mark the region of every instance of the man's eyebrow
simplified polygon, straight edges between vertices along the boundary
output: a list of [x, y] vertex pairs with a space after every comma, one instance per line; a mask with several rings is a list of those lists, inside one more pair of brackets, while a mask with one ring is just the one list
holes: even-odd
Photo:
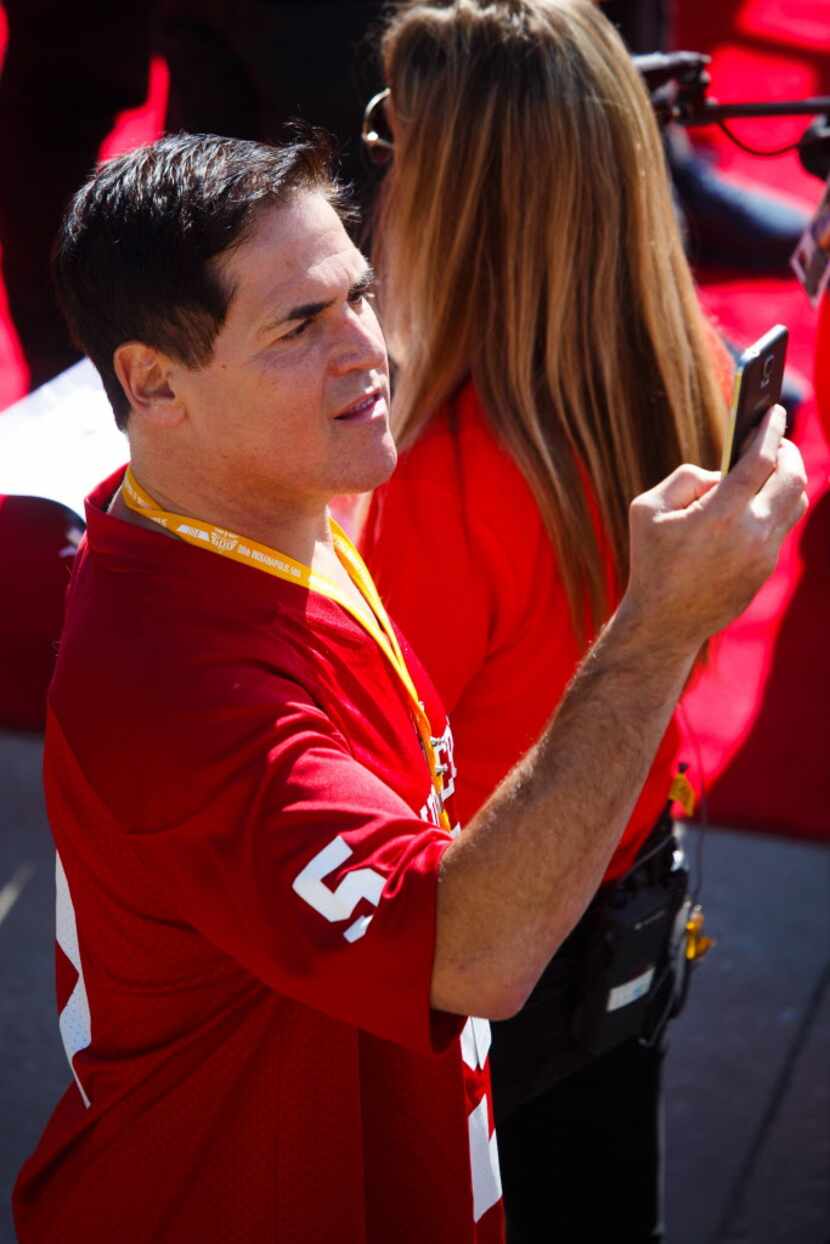
[[[287, 313], [269, 320], [263, 327], [261, 331], [266, 332], [295, 321], [313, 318], [321, 313], [334, 304], [336, 299], [300, 304], [289, 309]], [[374, 269], [367, 263], [358, 279], [350, 288], [347, 297], [351, 300], [367, 292], [375, 282], [376, 277]]]
[[371, 265], [367, 263], [364, 268], [362, 275], [351, 288], [349, 292], [349, 297], [353, 298], [361, 294], [368, 292], [375, 283], [376, 279], [376, 274], [374, 269]]

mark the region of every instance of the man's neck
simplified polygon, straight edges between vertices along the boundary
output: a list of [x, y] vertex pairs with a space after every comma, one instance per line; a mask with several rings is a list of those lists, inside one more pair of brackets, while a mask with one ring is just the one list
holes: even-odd
[[[332, 539], [327, 505], [321, 501], [319, 509], [285, 514], [278, 504], [268, 505], [268, 514], [262, 513], [245, 498], [206, 497], [204, 489], [187, 488], [174, 481], [172, 486], [154, 478], [154, 472], [134, 465], [136, 479], [162, 510], [211, 523], [286, 554], [334, 582], [353, 610], [370, 619], [371, 612], [360, 590], [356, 587], [338, 556]], [[177, 536], [129, 506], [124, 499], [122, 484], [114, 495], [108, 509], [116, 517], [134, 525], [147, 528], [167, 538], [178, 540]]]
[[[277, 550], [307, 565], [312, 565], [321, 551], [332, 547], [326, 502], [301, 509], [281, 504], [277, 498], [267, 504], [258, 504], [256, 498], [241, 490], [240, 496], [225, 496], [220, 488], [214, 494], [205, 487], [186, 482], [161, 480], [146, 465], [133, 463], [133, 470], [137, 480], [163, 511], [197, 519], [225, 529]], [[124, 521], [176, 538], [173, 534], [129, 506], [123, 498], [123, 484], [115, 493], [109, 507], [111, 513]]]

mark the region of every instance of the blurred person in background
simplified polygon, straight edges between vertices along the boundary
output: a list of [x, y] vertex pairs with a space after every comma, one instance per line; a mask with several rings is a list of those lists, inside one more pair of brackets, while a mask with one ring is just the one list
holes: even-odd
[[[676, 199], [684, 229], [687, 249], [692, 261], [701, 265], [722, 266], [763, 273], [789, 273], [789, 259], [808, 221], [808, 214], [793, 200], [782, 198], [761, 185], [741, 186], [721, 175], [712, 160], [695, 148], [682, 125], [670, 125], [665, 132], [665, 143]], [[620, 32], [630, 52], [635, 55], [669, 50], [672, 46], [672, 23], [679, 5], [671, 0], [599, 0], [604, 12]], [[800, 401], [803, 393], [794, 391], [789, 394], [788, 412], [792, 414], [793, 399]]]
[[118, 111], [139, 105], [145, 96], [151, 45], [147, 5], [130, 0], [115, 6], [105, 0], [81, 0], [70, 5], [53, 0], [4, 0], [8, 28], [8, 45], [0, 79], [0, 241], [2, 245], [3, 273], [11, 314], [27, 361], [31, 389], [39, 386], [77, 361], [80, 355], [70, 340], [53, 292], [50, 273], [50, 251], [66, 202], [96, 162], [98, 150]]
[[379, 0], [260, 0], [157, 0], [149, 4], [81, 0], [69, 6], [56, 0], [5, 0], [9, 39], [0, 85], [0, 161], [5, 171], [0, 187], [0, 241], [3, 247], [3, 272], [13, 320], [28, 364], [31, 388], [37, 387], [77, 361], [79, 355], [68, 336], [51, 287], [49, 255], [63, 210], [77, 187], [94, 168], [101, 144], [121, 110], [140, 106], [146, 97], [150, 55], [161, 54], [171, 71], [166, 129], [275, 141], [285, 120], [297, 117], [324, 126], [337, 137], [343, 174], [361, 191], [368, 171], [357, 137], [363, 103], [373, 84], [373, 59], [360, 51], [370, 24], [382, 9]]
[[[684, 460], [716, 468], [731, 364], [701, 310], [673, 211], [661, 138], [645, 90], [616, 31], [589, 0], [458, 1], [400, 6], [384, 29], [380, 48], [389, 97], [377, 102], [365, 128], [372, 145], [391, 159], [375, 228], [383, 321], [397, 369], [392, 421], [402, 456], [395, 476], [375, 492], [363, 534], [362, 548], [382, 594], [425, 662], [450, 712], [465, 782], [457, 797], [461, 823], [469, 821], [538, 734], [555, 709], [586, 650], [615, 607], [629, 570], [627, 515], [631, 500]], [[574, 1239], [662, 1240], [660, 1081], [664, 1046], [655, 1027], [647, 1043], [633, 1036], [598, 1057], [577, 1034], [594, 970], [601, 916], [649, 867], [671, 868], [673, 841], [667, 809], [680, 735], [672, 721], [595, 902], [552, 961], [521, 1014], [494, 1027], [493, 1064], [495, 1103], [510, 1241]]]

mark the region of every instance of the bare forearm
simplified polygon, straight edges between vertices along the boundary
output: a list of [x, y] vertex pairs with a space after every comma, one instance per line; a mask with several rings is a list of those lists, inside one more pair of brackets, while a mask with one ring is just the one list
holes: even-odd
[[623, 605], [589, 656], [539, 743], [512, 772], [445, 855], [439, 890], [437, 942], [432, 1004], [447, 1010], [499, 1016], [517, 1010], [552, 954], [581, 915], [600, 882], [610, 856], [628, 820], [690, 668], [694, 653], [648, 642], [644, 628]]

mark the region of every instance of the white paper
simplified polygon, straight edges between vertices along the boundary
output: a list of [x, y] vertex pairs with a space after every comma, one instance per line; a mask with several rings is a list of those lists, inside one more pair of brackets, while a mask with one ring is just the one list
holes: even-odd
[[0, 414], [0, 494], [37, 496], [61, 502], [83, 517], [83, 499], [99, 482], [128, 460], [127, 438], [116, 428], [112, 411], [97, 372], [86, 358]]
[[646, 971], [634, 978], [610, 990], [608, 998], [607, 1011], [611, 1012], [628, 1005], [646, 994], [650, 987], [656, 969], [652, 966]]

